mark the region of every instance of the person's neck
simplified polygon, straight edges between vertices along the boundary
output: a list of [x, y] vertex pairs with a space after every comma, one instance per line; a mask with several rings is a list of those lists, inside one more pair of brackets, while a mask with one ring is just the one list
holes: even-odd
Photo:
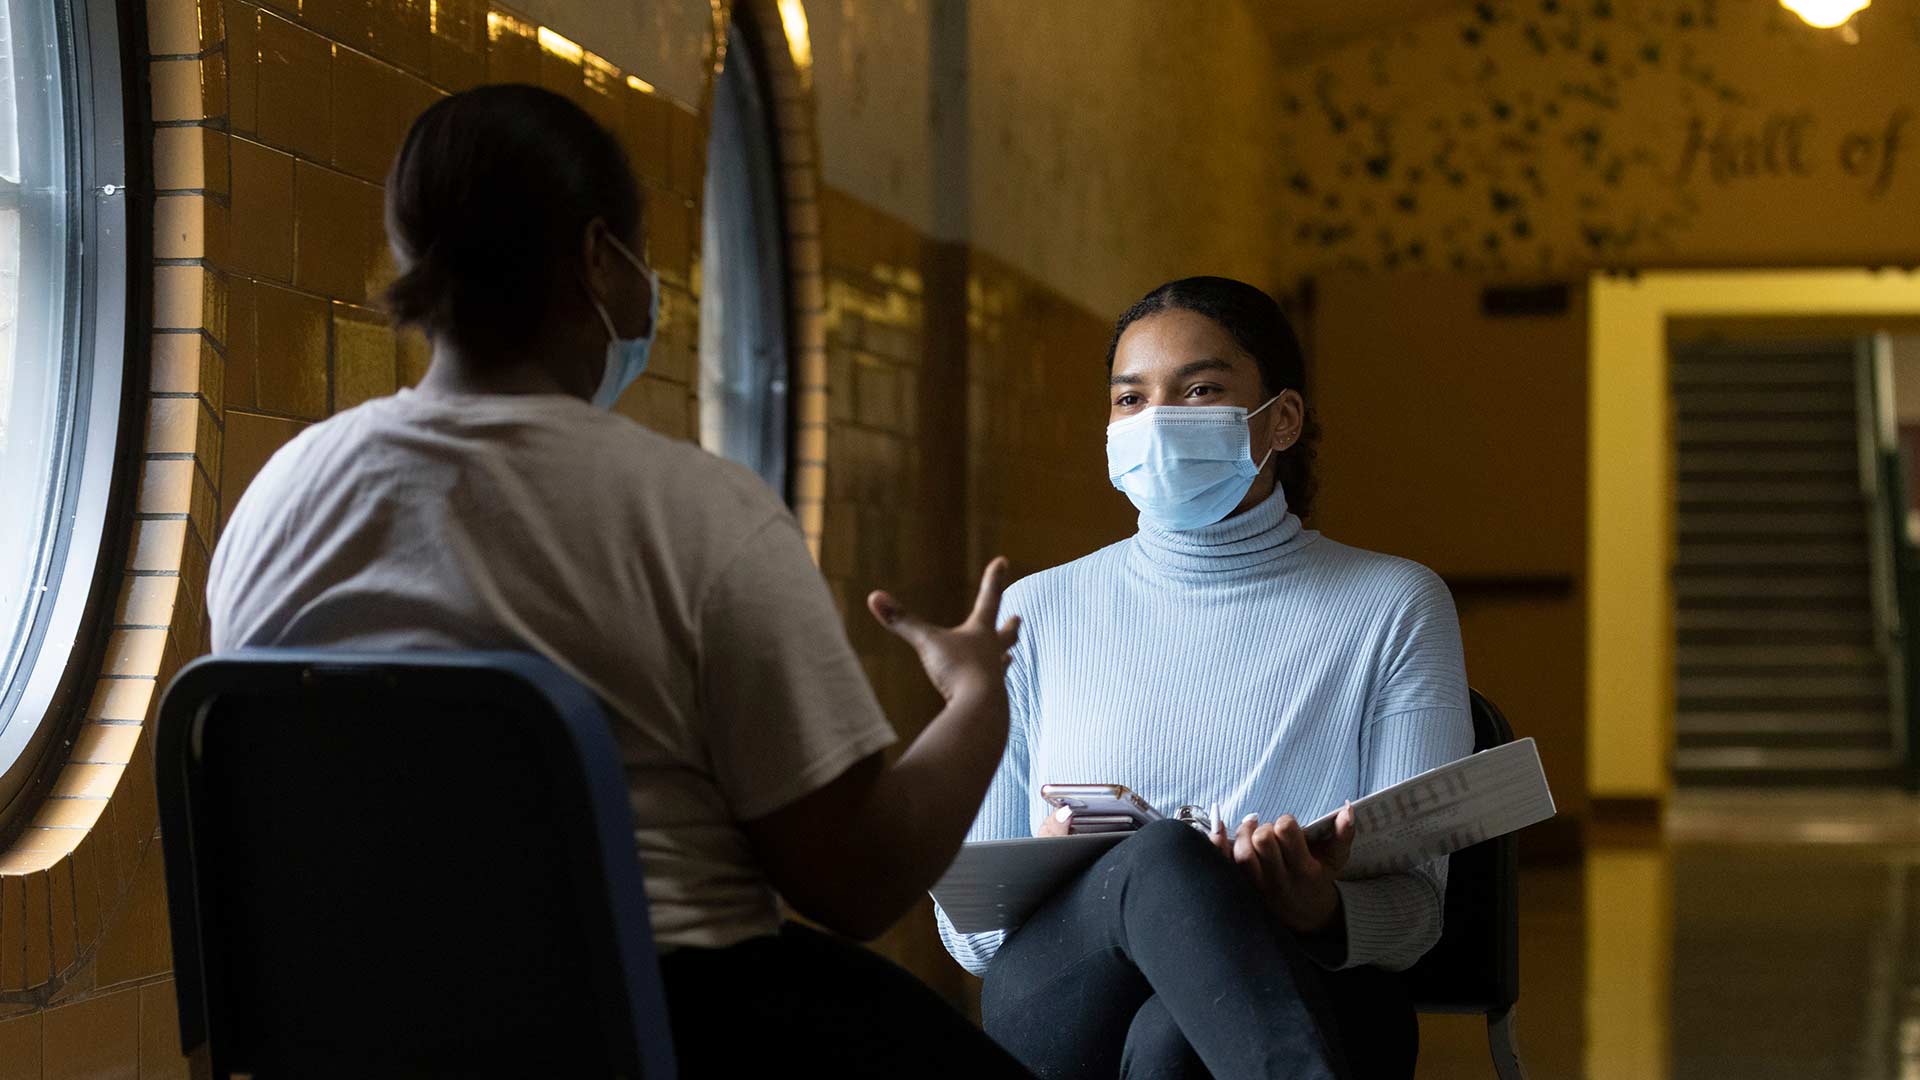
[[419, 392], [441, 395], [566, 395], [586, 399], [592, 393], [566, 384], [545, 365], [522, 360], [477, 360], [449, 342], [436, 342], [429, 369], [416, 388]]

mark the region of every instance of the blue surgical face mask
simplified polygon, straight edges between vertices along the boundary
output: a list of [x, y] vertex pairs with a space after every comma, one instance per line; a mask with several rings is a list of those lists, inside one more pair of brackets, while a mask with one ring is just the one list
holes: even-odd
[[611, 409], [625, 390], [643, 374], [649, 361], [651, 347], [658, 327], [661, 293], [658, 276], [623, 244], [609, 234], [607, 238], [614, 248], [648, 278], [650, 293], [650, 305], [647, 331], [642, 337], [628, 339], [620, 338], [608, 311], [598, 298], [590, 295], [590, 299], [604, 323], [609, 339], [606, 351], [606, 364], [602, 380], [591, 398], [591, 404], [604, 409]]
[[1271, 455], [1272, 447], [1257, 465], [1251, 458], [1249, 420], [1277, 400], [1278, 395], [1251, 412], [1239, 406], [1161, 406], [1149, 408], [1109, 425], [1107, 445], [1110, 478], [1115, 487], [1124, 492], [1139, 510], [1142, 520], [1171, 531], [1191, 531], [1222, 520], [1241, 502]]

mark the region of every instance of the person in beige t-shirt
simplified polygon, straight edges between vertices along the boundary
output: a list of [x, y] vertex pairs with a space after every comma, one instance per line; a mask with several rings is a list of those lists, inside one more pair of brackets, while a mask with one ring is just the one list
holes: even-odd
[[419, 386], [344, 412], [301, 433], [267, 462], [232, 513], [213, 560], [207, 595], [216, 651], [265, 646], [534, 650], [564, 668], [605, 702], [629, 781], [635, 838], [663, 968], [677, 1052], [686, 1075], [727, 1075], [806, 1062], [838, 1075], [1023, 1075], [1014, 1061], [912, 977], [852, 944], [781, 919], [779, 899], [830, 932], [872, 939], [915, 905], [955, 853], [999, 760], [1009, 730], [1003, 672], [1018, 624], [996, 625], [1005, 562], [988, 567], [971, 617], [954, 628], [933, 627], [876, 592], [871, 612], [915, 648], [946, 706], [892, 763], [882, 752], [896, 740], [849, 646], [841, 620], [787, 507], [751, 472], [644, 428], [606, 409], [643, 370], [658, 311], [659, 284], [647, 264], [637, 185], [616, 140], [565, 98], [528, 86], [489, 86], [454, 95], [428, 108], [409, 132], [387, 181], [387, 232], [402, 274], [387, 294], [395, 318], [427, 332], [434, 360]]

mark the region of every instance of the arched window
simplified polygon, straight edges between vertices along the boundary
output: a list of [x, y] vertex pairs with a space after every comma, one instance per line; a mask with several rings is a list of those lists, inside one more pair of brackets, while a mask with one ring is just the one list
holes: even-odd
[[0, 815], [18, 793], [51, 726], [44, 722], [73, 674], [69, 666], [94, 587], [114, 463], [125, 349], [126, 223], [125, 137], [114, 4], [100, 0], [0, 0]]
[[700, 436], [703, 447], [750, 467], [785, 497], [788, 493], [789, 360], [786, 336], [786, 277], [780, 203], [779, 166], [769, 108], [749, 37], [736, 26], [730, 31], [725, 64], [715, 86], [703, 210], [700, 334]]

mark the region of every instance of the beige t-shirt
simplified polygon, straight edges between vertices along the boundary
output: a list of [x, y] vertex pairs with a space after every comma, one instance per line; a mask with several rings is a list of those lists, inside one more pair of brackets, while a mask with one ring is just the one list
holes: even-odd
[[760, 817], [817, 789], [895, 738], [848, 643], [843, 624], [790, 513], [763, 482], [745, 469], [565, 396], [435, 396], [404, 390], [313, 426], [276, 453], [249, 487], [222, 535], [211, 569], [207, 600], [216, 652], [251, 646], [531, 650], [544, 655], [596, 693], [607, 707], [626, 770], [654, 932], [662, 945], [719, 947], [778, 929], [778, 903], [737, 823]]

